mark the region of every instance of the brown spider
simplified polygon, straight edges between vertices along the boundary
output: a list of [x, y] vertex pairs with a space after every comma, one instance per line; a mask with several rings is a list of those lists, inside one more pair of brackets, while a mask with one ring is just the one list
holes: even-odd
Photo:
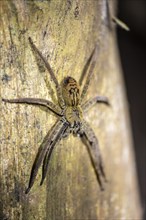
[[[83, 115], [87, 110], [97, 102], [102, 103], [109, 105], [108, 99], [103, 96], [97, 96], [85, 102], [83, 102], [85, 96], [87, 92], [90, 81], [93, 74], [93, 70], [96, 62], [96, 58], [97, 46], [96, 46], [91, 55], [87, 63], [87, 66], [90, 66], [86, 81], [81, 93], [79, 87], [82, 83], [82, 76], [78, 85], [75, 79], [69, 76], [65, 77], [61, 84], [59, 84], [49, 64], [34, 44], [31, 38], [28, 39], [32, 48], [36, 53], [43, 61], [50, 74], [51, 77], [55, 84], [57, 93], [58, 101], [58, 105], [53, 103], [48, 100], [35, 98], [4, 99], [1, 99], [5, 102], [12, 103], [23, 103], [40, 105], [46, 107], [54, 113], [59, 117], [53, 128], [47, 135], [43, 142], [32, 167], [29, 183], [28, 187], [25, 192], [27, 194], [30, 190], [33, 185], [40, 166], [43, 161], [42, 170], [42, 177], [40, 185], [42, 185], [46, 176], [47, 171], [50, 158], [52, 152], [54, 147], [62, 138], [67, 137], [71, 133], [78, 136], [82, 139], [83, 143], [88, 147], [88, 150], [97, 178], [99, 184], [102, 191], [104, 189], [102, 183], [101, 176], [106, 180], [103, 164], [99, 148], [98, 141], [92, 129], [86, 121], [84, 120]], [[84, 73], [86, 73], [87, 67]]]

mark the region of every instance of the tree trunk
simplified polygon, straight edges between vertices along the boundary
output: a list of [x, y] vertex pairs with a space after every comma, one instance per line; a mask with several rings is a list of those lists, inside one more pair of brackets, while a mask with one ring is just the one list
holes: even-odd
[[[1, 43], [2, 65], [0, 79], [0, 97], [5, 98], [32, 97], [49, 99], [56, 103], [55, 87], [43, 63], [38, 64], [28, 42], [28, 37], [31, 37], [35, 44], [47, 59], [52, 67], [59, 82], [67, 75], [72, 76], [78, 81], [85, 65], [91, 53], [97, 42], [100, 47], [100, 52], [94, 72], [94, 77], [90, 85], [87, 98], [102, 95], [109, 97], [111, 106], [98, 105], [94, 107], [84, 116], [94, 130], [99, 142], [108, 181], [105, 187], [105, 191], [100, 191], [87, 149], [78, 137], [71, 136], [61, 141], [55, 148], [50, 161], [47, 178], [44, 184], [40, 188], [41, 169], [29, 194], [24, 194], [28, 183], [31, 168], [39, 147], [48, 130], [52, 127], [56, 120], [53, 114], [42, 107], [19, 104], [13, 104], [0, 102], [0, 154], [1, 158], [0, 187], [0, 219], [14, 220], [18, 219], [29, 220], [33, 219], [40, 220], [73, 220], [102, 219], [133, 220], [141, 219], [134, 159], [125, 91], [117, 52], [116, 39], [112, 25], [109, 21], [110, 17], [108, 13], [106, 1], [102, 0], [91, 1], [67, 0], [35, 0], [31, 1], [19, 0], [2, 0], [1, 5]], [[114, 11], [112, 0], [109, 7]]]

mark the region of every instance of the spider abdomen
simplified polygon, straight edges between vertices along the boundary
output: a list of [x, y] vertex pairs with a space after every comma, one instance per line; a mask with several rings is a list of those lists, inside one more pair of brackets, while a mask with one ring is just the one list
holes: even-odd
[[69, 76], [65, 78], [64, 79], [62, 85], [62, 92], [63, 98], [65, 102], [66, 105], [69, 106], [78, 106], [80, 102], [80, 91], [79, 86], [76, 80], [73, 78]]

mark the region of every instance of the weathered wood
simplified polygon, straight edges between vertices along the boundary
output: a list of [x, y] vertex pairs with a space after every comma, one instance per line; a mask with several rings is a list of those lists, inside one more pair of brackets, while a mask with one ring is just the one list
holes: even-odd
[[18, 0], [2, 1], [1, 2], [1, 46], [2, 64], [0, 79], [0, 96], [4, 98], [29, 97], [46, 98], [56, 101], [55, 88], [42, 62], [37, 60], [28, 42], [28, 37], [31, 37], [37, 46], [47, 58], [59, 81], [65, 76], [69, 75], [79, 80], [82, 71], [96, 43], [100, 44], [100, 51], [94, 76], [89, 89], [88, 98], [99, 94], [107, 96], [111, 102], [111, 107], [99, 105], [92, 108], [85, 117], [94, 129], [99, 141], [108, 180], [105, 191], [101, 192], [86, 148], [79, 139], [71, 136], [56, 146], [51, 159], [47, 179], [43, 186], [39, 186], [41, 171], [39, 174], [33, 187], [28, 195], [24, 193], [28, 183], [31, 168], [40, 144], [48, 131], [53, 125], [56, 119], [53, 114], [43, 108], [32, 106], [0, 103], [0, 166], [1, 170], [0, 175], [0, 219], [8, 219], [12, 220], [21, 219], [54, 220], [121, 219], [140, 219], [140, 210], [134, 160], [126, 98], [116, 45], [114, 32], [108, 26], [106, 11], [106, 4], [104, 0], [89, 1], [57, 0], [32, 1]]

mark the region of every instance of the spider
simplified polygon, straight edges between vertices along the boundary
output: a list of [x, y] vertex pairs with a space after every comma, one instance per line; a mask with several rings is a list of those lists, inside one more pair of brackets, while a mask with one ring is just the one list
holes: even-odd
[[[32, 49], [41, 59], [44, 63], [55, 85], [58, 99], [58, 105], [55, 104], [48, 100], [35, 98], [29, 98], [7, 99], [2, 99], [2, 101], [10, 103], [23, 103], [35, 105], [45, 106], [56, 115], [58, 119], [53, 127], [46, 136], [43, 142], [40, 147], [37, 155], [32, 167], [31, 173], [28, 186], [25, 192], [27, 194], [33, 186], [38, 170], [42, 163], [42, 177], [40, 185], [42, 185], [46, 176], [48, 168], [50, 157], [55, 146], [61, 139], [67, 137], [71, 133], [76, 136], [80, 137], [82, 141], [87, 147], [94, 170], [101, 190], [104, 190], [103, 183], [103, 179], [106, 183], [106, 176], [104, 170], [102, 159], [100, 152], [98, 141], [92, 129], [89, 125], [85, 120], [83, 116], [85, 112], [87, 112], [90, 107], [97, 103], [102, 103], [108, 105], [110, 104], [106, 96], [97, 96], [88, 100], [89, 101], [84, 101], [85, 96], [87, 93], [88, 87], [93, 74], [93, 72], [96, 62], [97, 44], [90, 56], [86, 65], [90, 68], [84, 85], [82, 91], [79, 90], [83, 80], [83, 77], [81, 77], [79, 83], [72, 77], [70, 76], [65, 77], [60, 85], [50, 65], [39, 50], [37, 48], [29, 36], [29, 42]], [[84, 75], [86, 74], [88, 67], [84, 71]]]

